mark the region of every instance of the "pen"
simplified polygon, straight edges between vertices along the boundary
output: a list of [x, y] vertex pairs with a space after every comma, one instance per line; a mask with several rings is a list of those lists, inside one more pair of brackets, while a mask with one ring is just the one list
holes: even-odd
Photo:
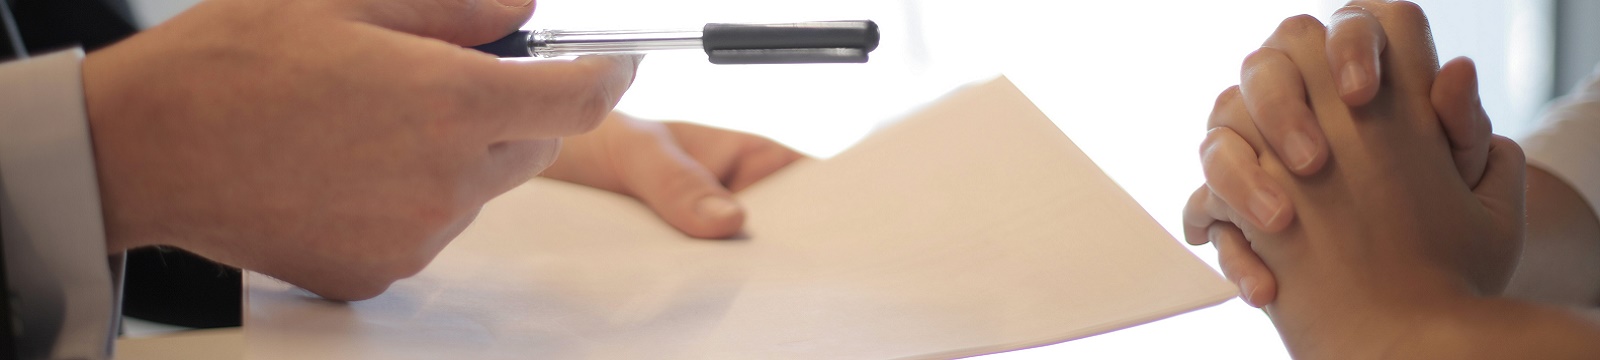
[[879, 41], [878, 26], [870, 20], [855, 21], [822, 21], [775, 24], [748, 24], [710, 23], [699, 29], [667, 30], [611, 30], [589, 31], [551, 30], [518, 31], [494, 42], [474, 47], [474, 49], [506, 58], [525, 57], [547, 57], [640, 53], [663, 50], [699, 49], [706, 52], [711, 63], [720, 64], [865, 63]]

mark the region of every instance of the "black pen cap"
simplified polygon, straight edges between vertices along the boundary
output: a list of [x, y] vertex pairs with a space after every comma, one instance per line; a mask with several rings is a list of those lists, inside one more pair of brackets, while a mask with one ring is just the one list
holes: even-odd
[[712, 23], [704, 26], [702, 39], [704, 48], [714, 64], [759, 64], [837, 62], [866, 62], [868, 53], [876, 49], [879, 43], [880, 37], [877, 25], [869, 20], [855, 21], [827, 21], [775, 24], [734, 24]]

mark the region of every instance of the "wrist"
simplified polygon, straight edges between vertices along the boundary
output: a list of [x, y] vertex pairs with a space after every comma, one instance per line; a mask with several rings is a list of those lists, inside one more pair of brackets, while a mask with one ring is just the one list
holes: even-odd
[[1347, 269], [1335, 274], [1304, 275], [1293, 278], [1320, 279], [1314, 283], [1280, 283], [1278, 300], [1265, 308], [1294, 358], [1306, 359], [1383, 358], [1416, 339], [1419, 334], [1430, 331], [1480, 299], [1464, 279], [1449, 276], [1449, 272], [1426, 266], [1408, 266], [1404, 270], [1394, 269], [1384, 270], [1375, 263], [1367, 272], [1351, 273]]
[[136, 217], [151, 215], [150, 211], [136, 209], [140, 202], [129, 198], [131, 192], [138, 190], [137, 180], [127, 172], [140, 166], [129, 160], [139, 148], [130, 147], [128, 129], [132, 110], [126, 106], [138, 92], [129, 90], [122, 85], [124, 74], [120, 71], [121, 61], [117, 57], [121, 47], [114, 45], [85, 56], [82, 66], [85, 105], [94, 153], [94, 159], [101, 200], [101, 209], [105, 230], [107, 252], [113, 254], [139, 247], [158, 244], [152, 237], [138, 230]]

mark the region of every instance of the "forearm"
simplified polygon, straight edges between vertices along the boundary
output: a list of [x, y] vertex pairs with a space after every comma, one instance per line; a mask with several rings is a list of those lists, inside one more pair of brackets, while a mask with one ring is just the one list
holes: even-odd
[[[1290, 294], [1268, 309], [1292, 355], [1298, 359], [1570, 359], [1591, 358], [1600, 352], [1600, 318], [1583, 310], [1502, 297], [1475, 297], [1470, 295], [1428, 296], [1424, 294], [1408, 294], [1393, 298], [1374, 296], [1377, 292], [1334, 294], [1339, 291], [1315, 291], [1319, 293], [1298, 301]], [[1411, 298], [1417, 301], [1396, 302], [1395, 298]]]
[[1527, 236], [1517, 270], [1505, 291], [1504, 296], [1555, 305], [1590, 308], [1600, 304], [1600, 223], [1591, 207], [1576, 190], [1565, 181], [1540, 168], [1529, 165], [1527, 173]]
[[1600, 324], [1594, 317], [1574, 309], [1506, 298], [1482, 298], [1459, 302], [1397, 342], [1383, 357], [1390, 359], [1589, 359], [1600, 353]]

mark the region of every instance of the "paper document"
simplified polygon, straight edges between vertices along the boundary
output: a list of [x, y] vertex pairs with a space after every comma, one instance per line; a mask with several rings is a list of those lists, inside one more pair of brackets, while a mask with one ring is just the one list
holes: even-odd
[[745, 237], [731, 241], [685, 238], [631, 198], [540, 178], [489, 203], [475, 222], [418, 276], [398, 282], [379, 298], [349, 304], [324, 301], [266, 276], [250, 273], [244, 328], [249, 359], [876, 359], [964, 357], [1051, 344], [1140, 324], [1219, 303], [1234, 296], [1234, 288], [1172, 238], [1007, 80], [1003, 78], [959, 90], [873, 135], [834, 158], [797, 164], [737, 195], [748, 211]]

